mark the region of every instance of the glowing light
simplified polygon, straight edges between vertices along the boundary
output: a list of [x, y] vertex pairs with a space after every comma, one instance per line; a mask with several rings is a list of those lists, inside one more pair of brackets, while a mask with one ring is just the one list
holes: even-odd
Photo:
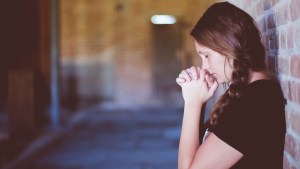
[[155, 24], [175, 24], [176, 22], [176, 18], [174, 16], [170, 15], [153, 15], [151, 18], [152, 23]]

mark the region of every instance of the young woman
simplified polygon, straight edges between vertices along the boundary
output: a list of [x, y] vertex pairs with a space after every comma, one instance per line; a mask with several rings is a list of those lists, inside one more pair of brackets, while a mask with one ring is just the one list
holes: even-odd
[[[184, 111], [179, 148], [178, 169], [221, 169], [225, 168], [278, 169], [283, 167], [283, 156], [285, 133], [284, 99], [280, 87], [273, 78], [268, 75], [265, 60], [265, 50], [261, 42], [259, 29], [258, 30], [252, 17], [242, 10], [227, 2], [221, 2], [213, 5], [204, 13], [194, 28], [191, 33], [195, 43], [196, 50], [202, 60], [202, 68], [196, 67], [192, 67], [181, 72], [176, 80], [181, 87], [184, 101]], [[229, 88], [220, 98], [212, 110], [210, 120], [210, 126], [208, 129], [211, 133], [200, 146], [199, 137], [199, 123], [201, 115], [201, 110], [206, 101], [213, 96], [219, 84], [224, 83], [229, 84]]]

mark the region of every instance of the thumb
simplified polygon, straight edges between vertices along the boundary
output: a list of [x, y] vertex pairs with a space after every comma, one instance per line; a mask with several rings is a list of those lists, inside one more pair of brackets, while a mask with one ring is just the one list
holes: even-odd
[[211, 87], [213, 84], [214, 80], [212, 76], [208, 74], [207, 75], [206, 73], [205, 78], [208, 84], [208, 88], [212, 88]]
[[181, 84], [185, 82], [185, 79], [181, 78], [176, 78], [176, 83], [181, 86]]
[[212, 96], [215, 94], [215, 93], [217, 89], [219, 84], [217, 84], [219, 83], [215, 80], [209, 89], [209, 91], [208, 91], [211, 97]]

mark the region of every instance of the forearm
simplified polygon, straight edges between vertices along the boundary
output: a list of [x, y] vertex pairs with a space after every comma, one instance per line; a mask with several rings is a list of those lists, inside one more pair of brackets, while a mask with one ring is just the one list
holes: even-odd
[[200, 144], [199, 140], [200, 128], [199, 130], [200, 122], [201, 111], [203, 104], [196, 103], [198, 104], [192, 103], [194, 104], [185, 104], [184, 109], [184, 113], [183, 117], [181, 133], [179, 146], [178, 167], [180, 169], [185, 169], [189, 168], [192, 163], [197, 150], [198, 149]]

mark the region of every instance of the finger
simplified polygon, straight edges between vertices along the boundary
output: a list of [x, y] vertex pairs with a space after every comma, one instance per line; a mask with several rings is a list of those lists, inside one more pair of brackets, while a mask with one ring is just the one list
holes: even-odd
[[193, 65], [190, 69], [190, 72], [194, 80], [195, 78], [196, 80], [199, 79], [199, 72], [198, 72], [196, 67], [194, 66]]
[[191, 74], [191, 68], [187, 68], [189, 69], [186, 69], [186, 72], [189, 74]]
[[199, 79], [200, 77], [201, 68], [200, 67], [196, 67], [198, 75]]
[[190, 81], [193, 79], [191, 77], [186, 70], [181, 70], [183, 71], [179, 74], [179, 78], [182, 78], [186, 80], [186, 81]]
[[207, 74], [205, 76], [205, 80], [207, 81], [209, 89], [213, 84], [214, 80], [212, 76], [211, 78], [211, 75]]
[[176, 78], [176, 81], [178, 85], [182, 85], [180, 84], [186, 82], [186, 80], [182, 78]]
[[209, 90], [209, 93], [212, 97], [214, 95], [218, 87], [218, 82], [215, 80]]
[[205, 80], [205, 76], [207, 72], [205, 69], [201, 69], [199, 73], [200, 79], [199, 77], [200, 81], [204, 82], [203, 81]]
[[192, 79], [192, 77], [191, 73], [188, 73], [191, 71], [187, 70], [186, 69], [185, 74], [184, 76], [187, 81], [191, 81]]

